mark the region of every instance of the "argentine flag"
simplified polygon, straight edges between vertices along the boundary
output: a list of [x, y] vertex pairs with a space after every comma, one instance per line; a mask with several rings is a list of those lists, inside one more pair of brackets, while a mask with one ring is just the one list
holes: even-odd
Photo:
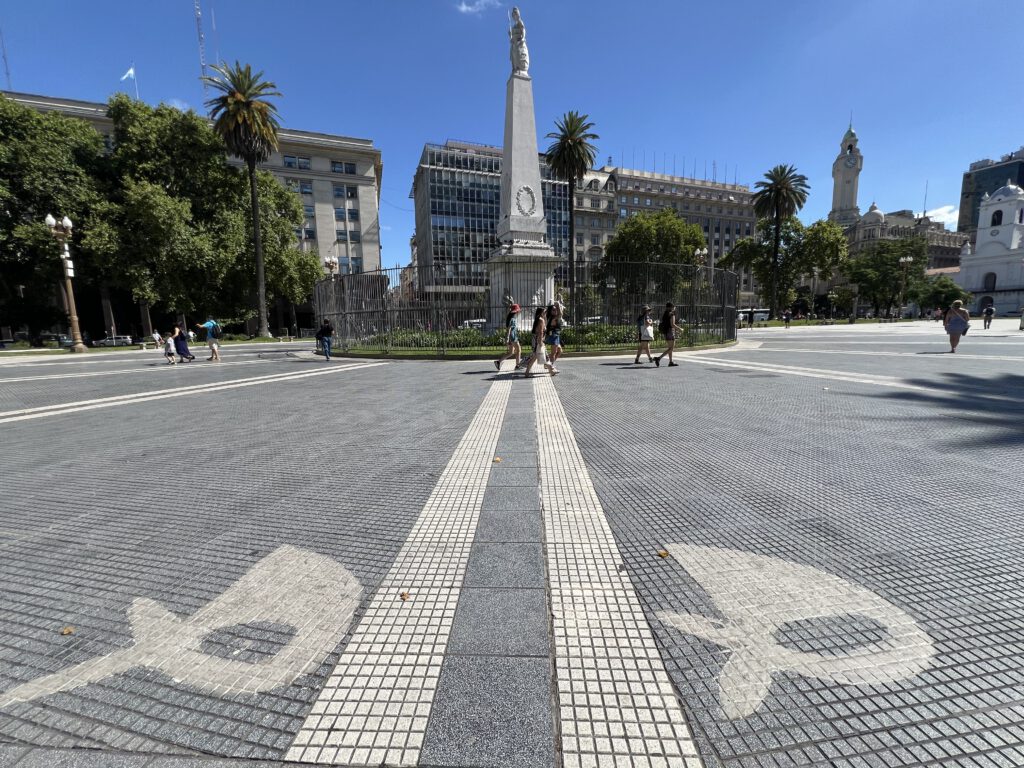
[[134, 64], [129, 69], [120, 79], [122, 82], [128, 78], [135, 79], [135, 75]]

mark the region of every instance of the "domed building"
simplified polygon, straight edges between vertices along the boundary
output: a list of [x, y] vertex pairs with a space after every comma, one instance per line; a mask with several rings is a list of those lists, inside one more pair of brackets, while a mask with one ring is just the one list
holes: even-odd
[[896, 240], [921, 236], [927, 243], [928, 262], [926, 267], [930, 269], [955, 267], [959, 264], [960, 250], [967, 238], [964, 234], [950, 231], [940, 222], [934, 222], [924, 215], [919, 216], [907, 208], [884, 214], [874, 202], [862, 217], [857, 202], [859, 176], [863, 166], [863, 157], [858, 146], [858, 137], [851, 124], [841, 140], [840, 151], [833, 164], [833, 207], [827, 218], [843, 226], [847, 236], [850, 256], [854, 257], [880, 240]]
[[979, 312], [988, 306], [994, 306], [997, 314], [1024, 308], [1024, 189], [1008, 180], [1006, 184], [990, 195], [986, 194], [980, 202], [976, 246], [972, 251], [968, 245], [961, 256], [960, 272], [953, 277], [956, 283], [973, 294], [972, 314]]

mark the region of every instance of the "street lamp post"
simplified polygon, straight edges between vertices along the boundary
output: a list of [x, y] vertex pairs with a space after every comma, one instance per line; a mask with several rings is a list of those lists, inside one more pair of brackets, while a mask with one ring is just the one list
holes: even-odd
[[[709, 252], [707, 246], [696, 248], [694, 252], [695, 258], [701, 271], [701, 275], [703, 278], [702, 271], [706, 263]], [[692, 299], [692, 311], [696, 317], [697, 314], [697, 294], [695, 289], [691, 291]], [[693, 286], [693, 282], [691, 279], [691, 286]]]
[[61, 257], [63, 265], [69, 322], [73, 343], [69, 350], [73, 353], [83, 353], [87, 351], [82, 339], [78, 320], [71, 279], [74, 275], [74, 265], [71, 259], [68, 241], [72, 236], [73, 224], [69, 217], [65, 216], [59, 222], [49, 213], [45, 218], [45, 222], [51, 233], [61, 248]]
[[901, 266], [901, 280], [899, 298], [899, 304], [897, 308], [897, 323], [902, 317], [902, 310], [907, 271], [909, 266], [914, 260], [912, 256], [908, 255], [904, 255], [899, 258], [899, 262]]

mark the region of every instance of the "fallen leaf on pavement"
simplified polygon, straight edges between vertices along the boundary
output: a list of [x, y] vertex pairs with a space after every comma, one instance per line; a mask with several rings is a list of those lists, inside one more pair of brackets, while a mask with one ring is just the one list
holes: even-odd
[[666, 550], [662, 549], [657, 552], [658, 556], [662, 558], [666, 558], [668, 557], [670, 553]]
[[409, 600], [410, 596], [409, 592], [405, 591], [400, 594], [401, 600], [405, 601]]
[[75, 630], [73, 626], [66, 626], [61, 629], [60, 634], [64, 636], [70, 635], [74, 634]]

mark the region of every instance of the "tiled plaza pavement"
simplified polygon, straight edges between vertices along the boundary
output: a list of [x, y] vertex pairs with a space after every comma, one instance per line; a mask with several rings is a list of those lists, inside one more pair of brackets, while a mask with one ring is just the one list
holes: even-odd
[[1024, 595], [1020, 531], [1024, 345], [1014, 333], [973, 333], [954, 358], [925, 325], [920, 327], [746, 332], [741, 347], [683, 359], [679, 368], [635, 367], [623, 359], [565, 360], [558, 378], [528, 382], [479, 363], [395, 363], [264, 382], [225, 391], [199, 386], [329, 367], [300, 359], [157, 373], [149, 370], [60, 378], [43, 375], [135, 368], [119, 360], [82, 367], [0, 368], [0, 412], [189, 386], [201, 388], [176, 396], [0, 424], [0, 766], [122, 766], [154, 768], [309, 764], [459, 766], [684, 766], [692, 740], [704, 766], [1024, 766]]

